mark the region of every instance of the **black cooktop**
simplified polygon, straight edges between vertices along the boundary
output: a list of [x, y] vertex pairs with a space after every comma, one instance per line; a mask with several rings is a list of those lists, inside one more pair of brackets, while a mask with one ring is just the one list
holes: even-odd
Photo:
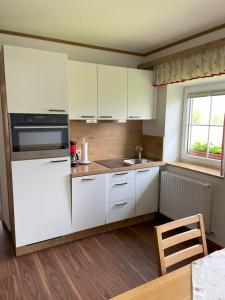
[[117, 158], [117, 159], [101, 160], [94, 161], [97, 163], [106, 167], [111, 168], [118, 168], [127, 166], [128, 165], [123, 162], [123, 161], [127, 159], [130, 159], [128, 158]]

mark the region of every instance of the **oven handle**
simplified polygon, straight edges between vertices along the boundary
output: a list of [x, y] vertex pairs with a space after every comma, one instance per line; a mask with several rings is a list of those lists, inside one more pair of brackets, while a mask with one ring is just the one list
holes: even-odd
[[66, 112], [66, 110], [64, 109], [50, 109], [47, 111], [52, 112]]
[[68, 128], [68, 126], [56, 126], [52, 125], [54, 126], [14, 126], [13, 129], [55, 129], [53, 128], [59, 129], [64, 128]]

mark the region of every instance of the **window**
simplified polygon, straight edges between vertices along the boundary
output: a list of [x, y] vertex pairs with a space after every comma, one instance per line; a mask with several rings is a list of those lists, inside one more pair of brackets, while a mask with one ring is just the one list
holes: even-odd
[[221, 165], [223, 142], [224, 123], [225, 103], [225, 92], [213, 92], [215, 93], [202, 94], [198, 94], [187, 95], [185, 101], [185, 120], [183, 136], [182, 159], [192, 162], [219, 167]]

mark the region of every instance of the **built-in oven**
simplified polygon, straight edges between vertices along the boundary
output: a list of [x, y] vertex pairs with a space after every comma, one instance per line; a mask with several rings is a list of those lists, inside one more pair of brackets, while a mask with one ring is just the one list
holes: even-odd
[[48, 158], [64, 156], [68, 156], [69, 154], [68, 120], [68, 116], [61, 114], [10, 114], [11, 142], [11, 152], [12, 160], [22, 160], [44, 158]]

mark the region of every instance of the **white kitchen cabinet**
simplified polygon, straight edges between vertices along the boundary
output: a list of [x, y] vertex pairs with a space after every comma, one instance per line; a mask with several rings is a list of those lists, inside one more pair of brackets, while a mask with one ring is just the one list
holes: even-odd
[[97, 65], [95, 64], [76, 61], [68, 61], [68, 85], [69, 107], [69, 118], [77, 120], [88, 120], [97, 119]]
[[67, 56], [64, 54], [40, 50], [4, 45], [4, 59], [6, 83], [6, 88], [8, 109], [9, 113], [68, 113], [68, 97], [67, 92], [68, 88], [67, 75]]
[[135, 171], [118, 171], [120, 172], [108, 173], [107, 176], [108, 182], [117, 181], [125, 180], [124, 181], [131, 179], [135, 179]]
[[128, 69], [128, 119], [132, 120], [133, 119], [139, 119], [146, 120], [155, 118], [154, 109], [154, 88], [152, 84], [153, 80], [153, 72], [151, 71], [135, 69]]
[[108, 197], [107, 198], [107, 202], [114, 202], [135, 197], [135, 181], [133, 180], [122, 180], [120, 181], [114, 181], [108, 182], [107, 193]]
[[158, 211], [158, 201], [159, 179], [159, 167], [151, 167], [153, 168], [146, 169], [142, 169], [136, 170], [136, 216], [138, 216]]
[[14, 207], [16, 246], [17, 247], [27, 245], [50, 239], [68, 234], [71, 232], [71, 204], [70, 181], [70, 157], [58, 157], [60, 158], [30, 160], [22, 161], [12, 161], [12, 172]]
[[106, 223], [110, 223], [130, 218], [135, 217], [135, 171], [131, 171], [111, 173], [107, 174], [107, 198], [106, 219]]
[[98, 119], [103, 120], [127, 120], [127, 69], [125, 68], [112, 66], [102, 65], [98, 65]]
[[115, 202], [107, 204], [106, 223], [110, 223], [135, 217], [135, 198], [130, 198], [132, 199], [128, 199]]
[[99, 175], [87, 176], [81, 177], [77, 177], [72, 179], [72, 231], [75, 232], [99, 226], [105, 224], [106, 204], [106, 174], [101, 174]]

